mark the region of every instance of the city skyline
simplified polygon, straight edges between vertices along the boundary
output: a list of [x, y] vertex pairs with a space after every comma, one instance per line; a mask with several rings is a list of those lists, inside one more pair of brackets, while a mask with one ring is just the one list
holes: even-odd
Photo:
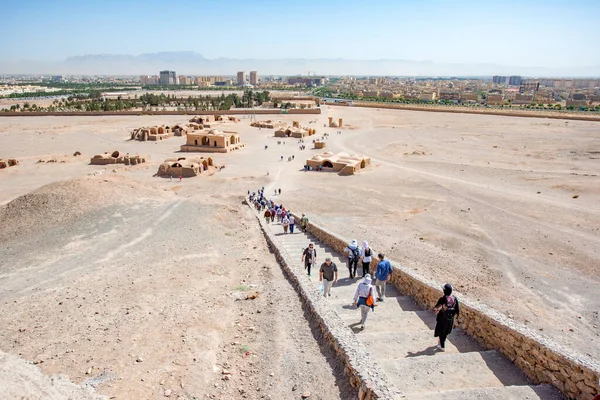
[[[56, 63], [68, 58], [90, 54], [133, 55], [166, 51], [194, 51], [213, 61], [221, 58], [266, 60], [276, 58], [374, 60], [387, 59], [442, 64], [499, 64], [525, 68], [550, 67], [564, 70], [600, 66], [600, 53], [594, 51], [600, 27], [595, 18], [600, 14], [600, 2], [582, 1], [571, 4], [552, 0], [521, 3], [513, 0], [490, 4], [466, 0], [450, 3], [435, 0], [425, 1], [405, 1], [375, 0], [367, 4], [357, 1], [333, 1], [325, 3], [308, 0], [303, 4], [304, 13], [298, 13], [294, 6], [269, 0], [250, 3], [235, 0], [194, 2], [189, 0], [174, 0], [168, 8], [175, 11], [171, 20], [157, 1], [124, 1], [108, 0], [98, 4], [71, 0], [64, 0], [51, 3], [35, 0], [25, 3], [8, 3], [2, 11], [6, 17], [1, 32], [16, 38], [3, 45], [3, 62], [15, 65], [26, 60], [43, 63]], [[305, 29], [290, 28], [292, 20]]]

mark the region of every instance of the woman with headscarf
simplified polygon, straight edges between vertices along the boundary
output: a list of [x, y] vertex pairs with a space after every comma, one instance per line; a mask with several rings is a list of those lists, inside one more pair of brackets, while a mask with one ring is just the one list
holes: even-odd
[[362, 277], [365, 277], [368, 273], [369, 275], [369, 269], [372, 258], [373, 250], [369, 247], [368, 243], [365, 239], [362, 243], [362, 250], [361, 255], [362, 261], [363, 273]]
[[356, 290], [354, 297], [353, 305], [356, 307], [361, 309], [361, 329], [364, 329], [369, 311], [374, 309], [376, 301], [371, 283], [371, 276], [367, 273], [359, 285]]
[[458, 299], [452, 293], [453, 289], [452, 285], [447, 283], [443, 287], [444, 296], [441, 296], [433, 310], [437, 314], [436, 319], [436, 326], [434, 332], [434, 337], [439, 337], [439, 342], [436, 348], [442, 351], [445, 351], [445, 344], [447, 336], [450, 334], [453, 328], [455, 318], [458, 318], [460, 312]]
[[358, 261], [360, 257], [360, 249], [357, 240], [353, 239], [351, 242], [344, 250], [348, 255], [348, 262], [347, 262], [350, 278], [351, 279], [355, 278]]

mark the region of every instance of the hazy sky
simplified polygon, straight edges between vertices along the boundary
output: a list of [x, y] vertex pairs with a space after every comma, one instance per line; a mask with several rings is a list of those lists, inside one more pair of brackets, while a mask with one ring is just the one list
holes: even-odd
[[431, 60], [440, 63], [491, 63], [521, 66], [545, 66], [566, 67], [600, 65], [600, 0], [548, 1], [528, 0], [511, 1], [411, 0], [300, 0], [296, 1], [232, 0], [209, 1], [195, 0], [35, 0], [17, 1], [1, 0], [0, 5], [2, 44], [0, 53], [4, 61], [24, 60], [57, 61], [70, 56], [101, 53], [126, 54], [184, 50], [195, 51], [208, 58], [326, 58]]

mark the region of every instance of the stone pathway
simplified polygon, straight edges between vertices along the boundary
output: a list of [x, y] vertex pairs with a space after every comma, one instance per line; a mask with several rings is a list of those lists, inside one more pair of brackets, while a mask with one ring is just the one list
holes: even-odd
[[[277, 245], [298, 259], [285, 260], [301, 271], [303, 267], [301, 260], [302, 252], [311, 241], [317, 249], [317, 260], [319, 267], [326, 257], [331, 257], [338, 267], [339, 283], [333, 287], [329, 303], [355, 334], [356, 339], [366, 346], [374, 359], [388, 376], [393, 384], [409, 399], [429, 399], [438, 398], [463, 400], [478, 399], [563, 399], [551, 385], [532, 385], [517, 367], [495, 350], [485, 350], [459, 329], [455, 329], [447, 340], [445, 352], [436, 351], [437, 338], [432, 337], [435, 324], [435, 314], [429, 310], [424, 310], [409, 297], [403, 296], [390, 284], [387, 288], [387, 297], [369, 314], [365, 330], [360, 330], [360, 311], [352, 306], [353, 296], [360, 279], [350, 280], [345, 261], [346, 257], [325, 246], [309, 234], [298, 232], [284, 235], [282, 226], [276, 222], [267, 226], [276, 237]], [[309, 280], [319, 288], [318, 267]]]

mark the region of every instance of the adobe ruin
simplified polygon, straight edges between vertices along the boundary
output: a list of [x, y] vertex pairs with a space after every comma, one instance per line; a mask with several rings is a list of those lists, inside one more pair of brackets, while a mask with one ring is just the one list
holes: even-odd
[[268, 120], [265, 120], [261, 121], [256, 121], [251, 123], [250, 126], [255, 127], [271, 129], [280, 128], [286, 126], [285, 122], [280, 120], [276, 121]]
[[206, 115], [202, 116], [196, 116], [190, 119], [189, 122], [201, 125], [205, 128], [209, 128], [213, 127], [215, 123], [219, 123], [230, 122], [236, 123], [240, 121], [239, 118], [233, 116], [213, 115]]
[[11, 159], [3, 160], [5, 159], [0, 159], [0, 169], [3, 169], [14, 166], [16, 166], [20, 163], [15, 159]]
[[333, 122], [333, 117], [328, 117], [328, 121], [329, 127], [340, 127], [340, 129], [343, 125], [343, 119], [341, 118], [340, 117], [337, 124], [334, 120]]
[[277, 137], [281, 137], [286, 138], [284, 137], [302, 138], [316, 134], [316, 129], [310, 128], [300, 127], [298, 123], [294, 120], [294, 124], [292, 127], [288, 126], [286, 127], [282, 127], [275, 131], [274, 136]]
[[187, 136], [186, 144], [181, 146], [181, 152], [213, 152], [224, 153], [245, 147], [245, 143], [242, 143], [238, 133], [235, 132], [221, 131], [214, 129], [209, 130], [205, 130], [189, 132]]
[[339, 175], [352, 175], [371, 164], [371, 159], [362, 155], [357, 155], [355, 154], [349, 155], [343, 152], [336, 154], [332, 152], [325, 152], [314, 156], [312, 158], [306, 161], [306, 165], [313, 170], [317, 170], [334, 172], [338, 172]]
[[155, 176], [164, 177], [179, 177], [186, 178], [201, 175], [205, 175], [212, 171], [218, 170], [219, 172], [222, 167], [214, 164], [212, 158], [196, 157], [191, 158], [183, 157], [175, 159], [168, 159], [160, 165]]
[[131, 140], [148, 141], [156, 141], [160, 140], [167, 139], [172, 136], [182, 136], [187, 133], [188, 129], [186, 126], [176, 125], [172, 127], [166, 126], [161, 126], [143, 127], [135, 129], [131, 132]]
[[118, 151], [114, 151], [111, 153], [106, 153], [93, 156], [90, 161], [90, 165], [103, 165], [116, 164], [135, 165], [146, 162], [146, 158], [139, 156], [140, 155], [131, 156], [127, 153], [128, 154], [123, 155]]
[[314, 149], [322, 149], [326, 147], [326, 142], [317, 140], [314, 143]]

